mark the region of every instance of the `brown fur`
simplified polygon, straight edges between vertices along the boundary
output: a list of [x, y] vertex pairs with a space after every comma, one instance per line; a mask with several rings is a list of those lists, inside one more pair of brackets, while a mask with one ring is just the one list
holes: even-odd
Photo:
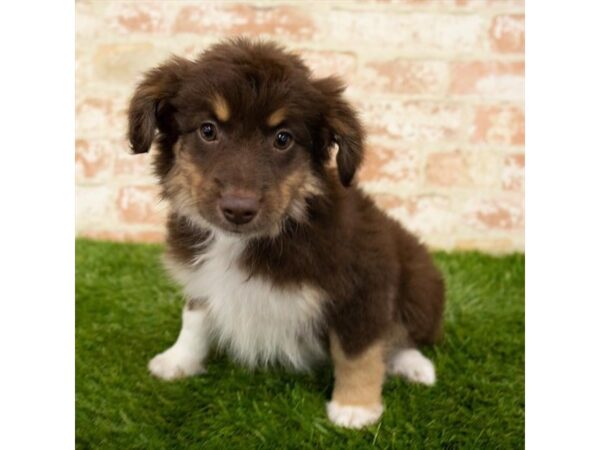
[[[217, 44], [194, 61], [177, 58], [149, 72], [131, 100], [129, 137], [134, 153], [147, 152], [157, 132], [158, 151], [153, 162], [165, 196], [173, 208], [168, 221], [168, 253], [180, 263], [188, 264], [211, 243], [211, 230], [244, 236], [248, 242], [240, 262], [250, 277], [261, 276], [280, 286], [314, 285], [326, 293], [326, 318], [323, 335], [333, 335], [331, 350], [338, 380], [334, 394], [344, 402], [376, 401], [381, 384], [384, 345], [411, 345], [432, 344], [440, 337], [444, 302], [444, 281], [424, 246], [398, 223], [384, 214], [352, 181], [363, 159], [363, 128], [352, 106], [343, 98], [343, 84], [335, 77], [316, 79], [298, 57], [270, 43], [253, 43], [244, 39]], [[230, 224], [219, 210], [219, 200], [226, 192], [249, 192], [259, 198], [260, 210], [252, 221], [243, 225]], [[289, 132], [294, 138], [289, 149], [278, 149], [274, 142], [280, 132]], [[215, 140], [202, 137], [202, 125], [212, 123], [218, 136]], [[337, 145], [336, 169], [326, 168]], [[363, 393], [354, 387], [362, 382], [373, 387]]]

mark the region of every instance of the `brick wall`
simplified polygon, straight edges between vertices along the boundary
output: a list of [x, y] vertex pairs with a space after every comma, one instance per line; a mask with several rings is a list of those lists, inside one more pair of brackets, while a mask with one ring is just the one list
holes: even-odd
[[159, 203], [147, 155], [129, 156], [125, 135], [127, 102], [141, 74], [173, 53], [191, 57], [223, 37], [243, 34], [272, 38], [301, 53], [317, 75], [339, 74], [348, 82], [348, 96], [358, 108], [369, 133], [367, 161], [359, 176], [360, 184], [375, 197], [378, 203], [436, 249], [478, 249], [497, 253], [524, 249], [524, 2], [519, 0], [357, 0], [353, 1], [253, 1], [249, 2], [133, 1], [76, 1], [76, 227], [78, 235], [107, 239], [149, 241], [162, 240], [165, 205]]

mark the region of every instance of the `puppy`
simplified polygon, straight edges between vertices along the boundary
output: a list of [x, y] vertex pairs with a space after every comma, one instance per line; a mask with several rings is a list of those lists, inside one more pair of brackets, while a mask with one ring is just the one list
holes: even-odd
[[[154, 140], [158, 146], [153, 165], [169, 207], [166, 260], [168, 271], [181, 285], [186, 298], [181, 331], [173, 346], [151, 359], [148, 370], [159, 378], [170, 380], [202, 373], [211, 344], [227, 350], [233, 358], [250, 367], [279, 364], [303, 371], [327, 359], [333, 364], [335, 381], [332, 397], [326, 408], [329, 419], [339, 426], [358, 428], [377, 422], [383, 412], [382, 387], [386, 373], [403, 375], [407, 380], [432, 385], [436, 378], [433, 364], [416, 349], [420, 345], [433, 343], [440, 337], [444, 299], [444, 282], [424, 247], [398, 223], [385, 215], [352, 181], [364, 155], [364, 131], [355, 111], [342, 95], [344, 87], [336, 77], [315, 78], [299, 57], [271, 43], [236, 39], [213, 46], [193, 61], [177, 57], [148, 72], [134, 94], [129, 107], [129, 138], [133, 153], [147, 153]], [[336, 147], [335, 164], [329, 162]]]

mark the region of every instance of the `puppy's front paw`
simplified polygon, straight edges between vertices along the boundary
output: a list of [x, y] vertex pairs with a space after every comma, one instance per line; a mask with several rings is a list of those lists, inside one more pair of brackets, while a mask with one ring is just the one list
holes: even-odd
[[173, 380], [199, 374], [205, 372], [200, 359], [182, 351], [174, 346], [159, 354], [149, 361], [148, 367], [151, 373], [158, 378], [165, 380]]
[[432, 385], [435, 383], [436, 379], [435, 369], [433, 363], [423, 355], [417, 349], [405, 349], [399, 351], [395, 356], [391, 364], [391, 373], [400, 375], [413, 382], [421, 383], [427, 385]]
[[338, 402], [332, 400], [327, 405], [327, 413], [330, 421], [339, 426], [349, 428], [360, 428], [376, 423], [383, 412], [383, 405], [379, 404], [374, 406], [365, 407], [359, 406], [340, 405]]

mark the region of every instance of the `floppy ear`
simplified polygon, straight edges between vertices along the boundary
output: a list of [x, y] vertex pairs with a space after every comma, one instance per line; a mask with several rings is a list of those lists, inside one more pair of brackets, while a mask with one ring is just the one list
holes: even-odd
[[182, 77], [190, 63], [187, 59], [179, 58], [173, 58], [168, 62], [146, 73], [142, 82], [138, 85], [129, 105], [128, 118], [129, 122], [128, 129], [128, 137], [131, 148], [135, 154], [148, 152], [156, 134], [156, 130], [167, 131], [169, 114], [173, 111], [173, 107], [169, 102], [176, 94], [179, 88]]
[[363, 142], [364, 131], [356, 112], [344, 98], [342, 94], [345, 88], [341, 80], [335, 77], [329, 77], [315, 80], [313, 85], [323, 94], [326, 107], [325, 117], [326, 125], [334, 141], [338, 146], [338, 151], [336, 159], [339, 176], [343, 186], [350, 186], [355, 173], [362, 162], [364, 153]]

